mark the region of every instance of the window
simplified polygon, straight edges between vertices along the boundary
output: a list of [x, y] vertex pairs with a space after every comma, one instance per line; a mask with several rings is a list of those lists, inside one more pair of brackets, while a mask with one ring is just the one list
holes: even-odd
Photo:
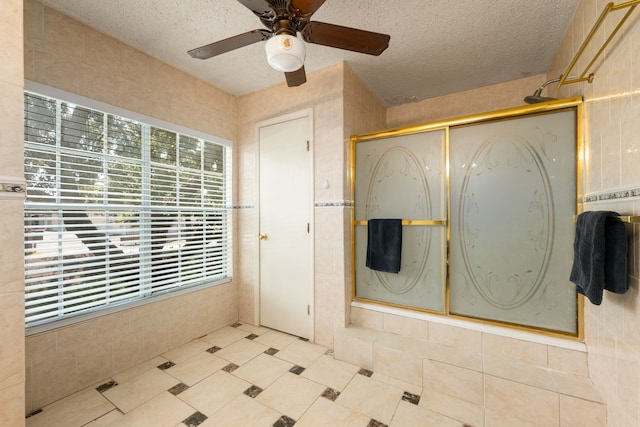
[[42, 95], [25, 92], [25, 171], [28, 195], [25, 204], [25, 236], [26, 326], [36, 326], [198, 285], [224, 282], [229, 279], [231, 222], [230, 209], [230, 149], [219, 142], [170, 129], [171, 125], [161, 127]]

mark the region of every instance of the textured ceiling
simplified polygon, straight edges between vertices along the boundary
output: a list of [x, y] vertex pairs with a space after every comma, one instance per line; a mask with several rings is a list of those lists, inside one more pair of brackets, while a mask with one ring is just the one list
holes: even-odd
[[[344, 60], [386, 105], [391, 105], [420, 100], [494, 84], [546, 72], [570, 22], [579, 0], [400, 0], [327, 0], [311, 20], [326, 22], [389, 34], [391, 38], [389, 48], [378, 57], [316, 45], [308, 44], [305, 66], [308, 75], [313, 71]], [[241, 33], [263, 27], [250, 10], [234, 0], [40, 0], [41, 2], [154, 57], [235, 95], [244, 95], [284, 81], [283, 74], [270, 68], [266, 62], [263, 41], [204, 61], [191, 58], [186, 52], [190, 49]]]

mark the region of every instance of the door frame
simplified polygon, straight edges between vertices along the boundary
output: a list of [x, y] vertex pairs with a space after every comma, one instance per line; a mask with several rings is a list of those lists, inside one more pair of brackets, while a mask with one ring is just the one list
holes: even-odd
[[315, 162], [314, 147], [314, 124], [313, 109], [310, 108], [257, 122], [255, 127], [256, 133], [256, 153], [255, 162], [256, 178], [255, 182], [256, 200], [256, 218], [253, 236], [256, 246], [256, 265], [254, 285], [254, 317], [256, 325], [260, 325], [261, 291], [261, 268], [260, 245], [258, 238], [260, 230], [260, 128], [302, 118], [307, 118], [309, 125], [309, 132], [308, 136], [309, 146], [309, 167], [310, 175], [309, 186], [310, 232], [311, 236], [310, 243], [310, 254], [311, 284], [308, 290], [308, 299], [310, 302], [310, 311], [311, 323], [309, 340], [313, 342], [315, 335], [315, 242], [315, 171], [314, 166]]

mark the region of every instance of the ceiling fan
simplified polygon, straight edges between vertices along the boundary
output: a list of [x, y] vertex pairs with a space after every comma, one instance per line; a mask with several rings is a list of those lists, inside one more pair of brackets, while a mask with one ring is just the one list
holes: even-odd
[[389, 35], [310, 20], [312, 16], [326, 0], [237, 0], [244, 6], [253, 12], [267, 29], [257, 29], [225, 39], [188, 51], [191, 58], [206, 59], [261, 41], [267, 41], [265, 48], [269, 64], [277, 70], [285, 72], [286, 81], [289, 87], [298, 86], [306, 82], [304, 63], [305, 51], [304, 44], [297, 36], [298, 32], [306, 42], [378, 56], [387, 48], [390, 39]]

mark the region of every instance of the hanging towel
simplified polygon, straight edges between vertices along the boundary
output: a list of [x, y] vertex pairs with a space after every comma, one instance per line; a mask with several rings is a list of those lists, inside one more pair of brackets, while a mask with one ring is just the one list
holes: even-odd
[[401, 258], [402, 236], [402, 219], [370, 219], [368, 222], [368, 239], [366, 259], [366, 266], [371, 269], [385, 272], [396, 273], [400, 272]]
[[587, 297], [592, 304], [600, 305], [604, 289], [616, 293], [623, 293], [628, 290], [627, 269], [627, 238], [624, 223], [606, 219], [618, 215], [618, 213], [609, 211], [592, 211], [580, 214], [577, 219], [574, 246], [574, 260], [570, 276], [570, 280], [577, 285], [577, 291]]

